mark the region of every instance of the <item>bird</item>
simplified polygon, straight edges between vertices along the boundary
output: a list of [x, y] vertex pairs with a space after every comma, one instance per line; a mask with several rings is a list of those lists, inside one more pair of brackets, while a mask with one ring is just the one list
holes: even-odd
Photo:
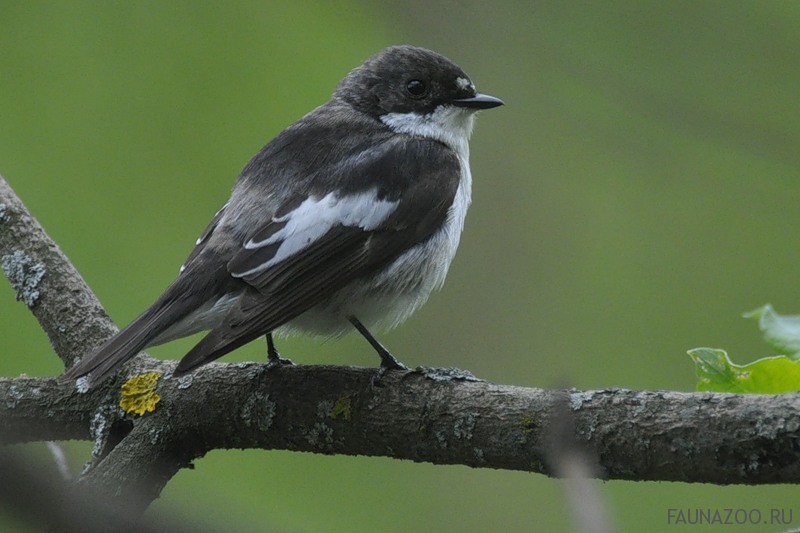
[[115, 374], [121, 365], [145, 348], [205, 331], [206, 335], [179, 361], [172, 376], [181, 376], [265, 335], [269, 367], [284, 364], [272, 335], [305, 334], [321, 338], [335, 338], [356, 329], [381, 357], [380, 371], [407, 368], [373, 336], [370, 330], [386, 330], [401, 324], [443, 284], [460, 239], [471, 196], [472, 177], [469, 164], [469, 142], [476, 112], [504, 105], [501, 99], [477, 92], [474, 83], [460, 67], [436, 51], [409, 45], [396, 45], [380, 50], [344, 76], [328, 101], [285, 128], [247, 163], [236, 180], [230, 197], [200, 235], [178, 275], [156, 301], [126, 327], [91, 351], [62, 375], [68, 380], [87, 376], [90, 387]]

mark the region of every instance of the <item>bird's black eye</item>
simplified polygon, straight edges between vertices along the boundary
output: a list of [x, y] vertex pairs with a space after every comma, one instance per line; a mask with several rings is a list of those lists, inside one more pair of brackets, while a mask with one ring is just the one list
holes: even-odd
[[406, 88], [409, 94], [413, 97], [420, 97], [424, 96], [427, 92], [427, 85], [423, 81], [416, 79], [408, 81]]

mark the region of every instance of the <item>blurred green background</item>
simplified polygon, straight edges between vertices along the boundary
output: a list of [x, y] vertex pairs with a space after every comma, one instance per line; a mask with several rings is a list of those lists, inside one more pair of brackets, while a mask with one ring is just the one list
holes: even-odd
[[[380, 338], [409, 365], [459, 366], [493, 382], [541, 387], [694, 389], [694, 370], [685, 350], [703, 345], [728, 348], [734, 361], [746, 362], [768, 353], [754, 325], [739, 315], [768, 301], [787, 314], [800, 311], [797, 282], [800, 249], [795, 236], [800, 209], [800, 3], [792, 2], [370, 2], [1, 2], [0, 10], [0, 171], [80, 270], [115, 320], [123, 325], [151, 303], [173, 278], [201, 229], [226, 199], [237, 173], [252, 154], [287, 125], [327, 99], [340, 78], [369, 55], [390, 44], [411, 43], [435, 49], [461, 64], [482, 91], [505, 99], [507, 106], [481, 115], [472, 144], [474, 199], [459, 252], [444, 289], [404, 326]], [[173, 514], [236, 531], [413, 531], [570, 530], [572, 526], [561, 483], [538, 475], [374, 459], [258, 451], [217, 451], [176, 476], [147, 514], [155, 519]], [[796, 487], [722, 487], [668, 483], [605, 482], [597, 484], [615, 522], [623, 531], [704, 531], [702, 527], [668, 526], [668, 508], [793, 508], [795, 527], [800, 521]], [[0, 375], [54, 375], [63, 370], [33, 318], [4, 281], [0, 283]], [[281, 342], [281, 351], [298, 362], [375, 365], [374, 354], [362, 340], [354, 337], [324, 344], [302, 339]], [[179, 358], [195, 341], [188, 339], [152, 351], [159, 357]], [[225, 360], [264, 359], [264, 345], [254, 342]], [[88, 444], [68, 448], [76, 470], [88, 456]], [[786, 527], [760, 524], [748, 530], [777, 531]]]

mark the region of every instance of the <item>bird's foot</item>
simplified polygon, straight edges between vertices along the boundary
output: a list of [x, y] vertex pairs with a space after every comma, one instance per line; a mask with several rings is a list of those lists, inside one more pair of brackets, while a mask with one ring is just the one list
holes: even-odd
[[266, 367], [268, 371], [286, 366], [296, 366], [289, 358], [283, 358], [277, 357], [275, 358], [269, 358]]
[[281, 358], [279, 353], [276, 348], [271, 334], [266, 335], [268, 349], [267, 352], [268, 358], [267, 371], [285, 366], [294, 366], [294, 364], [289, 358]]
[[372, 385], [379, 385], [382, 378], [389, 370], [401, 370], [405, 371], [409, 369], [388, 351], [368, 330], [354, 315], [347, 318], [356, 329], [370, 344], [374, 348], [381, 360], [380, 367], [372, 380]]
[[387, 373], [391, 371], [407, 371], [410, 369], [401, 362], [388, 351], [384, 348], [383, 350], [378, 350], [378, 353], [381, 358], [381, 364], [372, 379], [372, 386], [382, 386], [382, 380]]

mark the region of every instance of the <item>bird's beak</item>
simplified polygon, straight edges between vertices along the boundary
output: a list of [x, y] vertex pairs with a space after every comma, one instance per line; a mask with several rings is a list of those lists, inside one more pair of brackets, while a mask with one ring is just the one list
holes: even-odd
[[456, 106], [477, 110], [488, 109], [500, 106], [505, 103], [501, 100], [492, 96], [478, 93], [474, 97], [454, 100], [451, 103]]

